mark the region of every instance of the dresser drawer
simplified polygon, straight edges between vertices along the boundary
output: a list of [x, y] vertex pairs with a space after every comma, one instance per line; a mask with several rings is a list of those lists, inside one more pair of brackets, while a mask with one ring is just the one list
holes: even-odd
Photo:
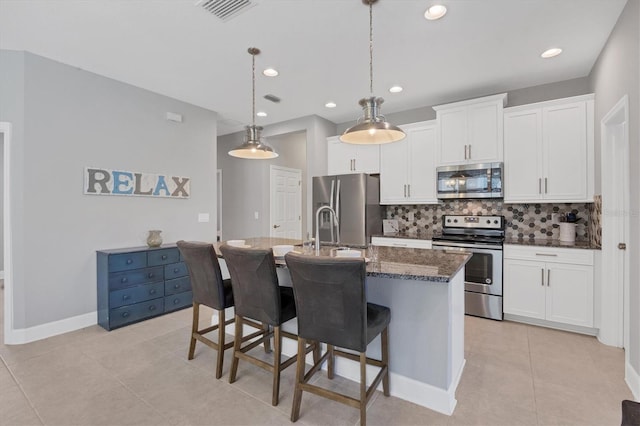
[[164, 299], [162, 298], [152, 300], [131, 305], [129, 305], [110, 310], [110, 327], [114, 328], [148, 318], [162, 314], [164, 311]]
[[147, 252], [147, 265], [150, 266], [164, 265], [172, 263], [180, 262], [180, 254], [178, 248], [170, 248], [166, 249], [160, 249]]
[[152, 299], [159, 298], [164, 296], [164, 282], [157, 282], [157, 283], [135, 286], [120, 290], [111, 292], [109, 295], [110, 307], [115, 308], [122, 306], [141, 302]]
[[120, 289], [140, 284], [161, 281], [164, 279], [163, 272], [163, 267], [159, 266], [157, 267], [140, 269], [132, 271], [128, 271], [109, 274], [109, 286], [111, 291]]
[[136, 252], [132, 253], [128, 253], [113, 255], [109, 256], [108, 266], [110, 272], [114, 272], [135, 269], [142, 268], [147, 266], [147, 257], [145, 252]]
[[192, 290], [191, 289], [190, 281], [189, 277], [183, 277], [181, 278], [165, 281], [164, 294], [167, 296]]
[[185, 262], [173, 263], [175, 264], [166, 265], [164, 268], [164, 275], [166, 280], [168, 280], [180, 277], [187, 276], [188, 274]]
[[182, 293], [164, 297], [164, 306], [165, 312], [168, 312], [182, 308], [192, 305], [192, 291], [188, 291]]

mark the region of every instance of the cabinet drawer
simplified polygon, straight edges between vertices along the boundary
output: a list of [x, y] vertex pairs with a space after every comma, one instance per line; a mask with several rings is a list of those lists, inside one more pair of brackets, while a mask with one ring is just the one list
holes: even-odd
[[169, 280], [164, 283], [165, 286], [164, 291], [166, 296], [183, 292], [192, 290], [191, 289], [190, 281], [189, 277], [184, 277], [176, 279]]
[[504, 245], [504, 255], [505, 259], [533, 260], [538, 261], [556, 263], [566, 263], [584, 265], [593, 265], [593, 250], [583, 249], [562, 248], [540, 247], [509, 245]]
[[109, 256], [108, 266], [110, 272], [114, 272], [135, 269], [142, 268], [147, 266], [147, 257], [145, 252], [137, 252], [133, 253], [128, 253], [113, 255]]
[[110, 327], [114, 328], [158, 315], [164, 313], [164, 299], [162, 298], [152, 300], [110, 310]]
[[175, 263], [168, 265], [164, 266], [164, 276], [167, 280], [180, 277], [186, 276], [188, 273], [185, 262], [178, 262], [180, 263]]
[[157, 282], [157, 283], [141, 285], [127, 288], [122, 290], [114, 291], [109, 294], [110, 308], [116, 308], [122, 306], [141, 302], [152, 299], [159, 298], [164, 296], [164, 282]]
[[398, 247], [415, 248], [432, 249], [432, 244], [431, 240], [426, 240], [410, 239], [402, 238], [380, 237], [372, 237], [372, 244], [379, 246]]
[[159, 266], [160, 267], [147, 268], [130, 271], [121, 272], [109, 274], [109, 286], [112, 291], [140, 284], [161, 281], [164, 279], [163, 274], [163, 267]]
[[164, 297], [164, 311], [168, 312], [182, 308], [192, 305], [192, 291], [188, 291], [182, 293]]
[[170, 248], [166, 249], [160, 249], [147, 252], [147, 258], [148, 266], [164, 265], [177, 262], [180, 260], [180, 254], [178, 248]]

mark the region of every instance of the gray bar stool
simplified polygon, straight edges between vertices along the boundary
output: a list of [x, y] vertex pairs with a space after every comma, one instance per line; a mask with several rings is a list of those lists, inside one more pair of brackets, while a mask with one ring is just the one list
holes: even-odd
[[[177, 244], [188, 269], [193, 295], [193, 312], [192, 329], [188, 357], [189, 361], [193, 359], [197, 340], [218, 351], [216, 366], [216, 379], [220, 378], [222, 374], [224, 351], [232, 347], [234, 342], [225, 343], [225, 326], [233, 322], [233, 318], [225, 322], [225, 309], [234, 305], [231, 282], [230, 280], [223, 280], [217, 256], [212, 244], [197, 242], [188, 242], [180, 240]], [[217, 310], [218, 324], [199, 330], [199, 310], [201, 304]], [[203, 336], [218, 329], [218, 339], [217, 343]]]
[[[279, 286], [272, 249], [242, 248], [223, 244], [220, 249], [230, 272], [235, 302], [235, 330], [233, 360], [229, 382], [233, 383], [236, 379], [239, 360], [242, 359], [273, 373], [272, 405], [277, 405], [279, 400], [280, 372], [296, 361], [295, 355], [281, 363], [282, 336], [297, 340], [296, 335], [281, 330], [281, 325], [297, 316], [292, 288]], [[271, 336], [274, 336], [274, 357], [272, 365], [246, 353], [263, 342], [267, 351]], [[246, 324], [261, 330], [243, 338], [243, 324]], [[242, 341], [258, 336], [262, 337], [241, 347]], [[305, 351], [310, 352], [314, 347], [308, 347]]]
[[[291, 418], [294, 423], [299, 417], [303, 390], [360, 409], [360, 425], [366, 425], [366, 405], [381, 380], [385, 397], [389, 395], [388, 362], [388, 326], [390, 322], [390, 310], [386, 307], [366, 302], [365, 284], [366, 276], [366, 267], [364, 259], [305, 256], [290, 252], [284, 257], [290, 272], [293, 285], [298, 317], [298, 360], [295, 390]], [[324, 361], [328, 359], [328, 376], [331, 380], [334, 375], [334, 355], [360, 362], [360, 398], [356, 399], [309, 383], [313, 375], [319, 371]], [[327, 351], [305, 375], [305, 340], [327, 343]], [[366, 346], [379, 334], [381, 334], [381, 361], [366, 357]], [[380, 371], [369, 388], [366, 387], [366, 364], [380, 367]], [[357, 356], [334, 348], [337, 347], [359, 352]]]

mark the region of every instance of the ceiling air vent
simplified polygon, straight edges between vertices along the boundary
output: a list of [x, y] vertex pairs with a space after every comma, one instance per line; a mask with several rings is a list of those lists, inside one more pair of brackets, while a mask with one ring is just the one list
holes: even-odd
[[257, 0], [198, 0], [196, 4], [220, 19], [224, 21], [228, 21], [241, 13], [251, 8], [257, 4]]
[[280, 98], [276, 96], [271, 94], [268, 94], [264, 96], [265, 99], [275, 103], [277, 103], [281, 102], [281, 100]]

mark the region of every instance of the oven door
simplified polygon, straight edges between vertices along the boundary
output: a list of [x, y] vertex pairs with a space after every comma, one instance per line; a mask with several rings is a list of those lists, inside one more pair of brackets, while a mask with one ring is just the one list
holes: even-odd
[[503, 275], [503, 254], [502, 247], [488, 244], [474, 244], [460, 243], [445, 241], [434, 241], [432, 244], [433, 249], [454, 253], [468, 253], [472, 255], [465, 267], [465, 290], [473, 292], [501, 296], [503, 295], [502, 277]]

